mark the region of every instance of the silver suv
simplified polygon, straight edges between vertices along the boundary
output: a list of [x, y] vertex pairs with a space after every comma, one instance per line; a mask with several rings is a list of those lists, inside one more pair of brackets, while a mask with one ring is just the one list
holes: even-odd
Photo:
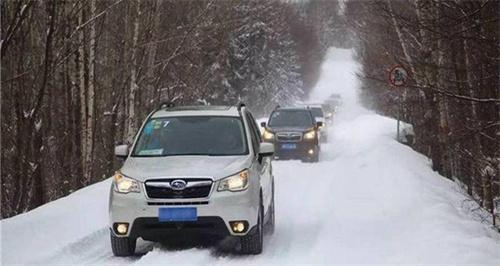
[[111, 244], [114, 255], [119, 256], [134, 255], [137, 237], [145, 240], [166, 242], [174, 238], [184, 238], [194, 235], [221, 238], [234, 237], [239, 239], [241, 252], [247, 254], [258, 254], [262, 252], [264, 230], [272, 233], [274, 229], [274, 180], [271, 162], [274, 151], [273, 144], [262, 142], [258, 127], [252, 115], [242, 103], [235, 107], [215, 106], [175, 107], [169, 104], [151, 113], [143, 124], [132, 146], [120, 145], [115, 148], [115, 155], [125, 159], [123, 167], [115, 173], [110, 193], [109, 207]]

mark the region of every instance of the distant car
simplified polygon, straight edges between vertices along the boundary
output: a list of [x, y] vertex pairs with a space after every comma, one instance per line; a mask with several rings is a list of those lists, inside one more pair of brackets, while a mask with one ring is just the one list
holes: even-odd
[[115, 256], [127, 256], [135, 254], [136, 239], [140, 237], [145, 240], [166, 242], [173, 238], [182, 238], [193, 235], [207, 235], [213, 238], [233, 237], [239, 240], [242, 254], [260, 254], [263, 249], [263, 230], [274, 232], [274, 180], [271, 163], [274, 147], [271, 143], [262, 142], [258, 126], [252, 115], [243, 104], [236, 107], [214, 106], [178, 107], [165, 107], [153, 112], [148, 116], [131, 148], [126, 145], [116, 146], [115, 155], [126, 159], [122, 168], [114, 176], [110, 192], [109, 206], [111, 247]]
[[339, 101], [340, 102], [342, 101], [342, 97], [341, 95], [337, 93], [334, 93], [330, 95], [329, 98], [330, 99], [334, 99]]
[[324, 114], [326, 122], [329, 124], [327, 125], [332, 125], [333, 123], [335, 111], [335, 107], [334, 109], [330, 104], [324, 103], [322, 104], [321, 104]]
[[315, 120], [311, 109], [306, 107], [288, 107], [284, 108], [276, 108], [270, 116], [268, 123], [262, 122], [261, 125], [264, 129], [263, 136], [264, 141], [274, 143], [275, 159], [300, 159], [304, 161], [314, 162], [318, 162], [320, 149], [319, 142], [319, 128], [323, 126], [323, 122]]
[[335, 112], [343, 105], [343, 101], [341, 95], [339, 94], [332, 94], [331, 96], [324, 101], [324, 103], [330, 105], [334, 112]]

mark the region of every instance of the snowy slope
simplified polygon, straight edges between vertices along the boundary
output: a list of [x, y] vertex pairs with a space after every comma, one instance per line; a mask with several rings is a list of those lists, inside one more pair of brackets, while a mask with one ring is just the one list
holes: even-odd
[[330, 131], [330, 142], [322, 146], [321, 163], [306, 164], [295, 161], [275, 161], [277, 227], [275, 234], [266, 238], [264, 253], [258, 256], [241, 256], [217, 252], [216, 248], [182, 247], [165, 247], [158, 244], [141, 243], [142, 254], [132, 258], [116, 258], [112, 256], [107, 228], [107, 203], [109, 180], [91, 186], [25, 214], [2, 221], [2, 264], [109, 264], [170, 265], [189, 264], [193, 265], [220, 264], [323, 264], [346, 263], [397, 264], [407, 263], [416, 264], [483, 264], [500, 265], [500, 236], [473, 219], [460, 207], [465, 198], [452, 182], [431, 171], [428, 159], [395, 141], [395, 121], [363, 109], [357, 104], [355, 71], [356, 65], [350, 58], [350, 50], [331, 50], [323, 68], [322, 78], [312, 96], [312, 100], [320, 100], [335, 92], [343, 94], [345, 104]]

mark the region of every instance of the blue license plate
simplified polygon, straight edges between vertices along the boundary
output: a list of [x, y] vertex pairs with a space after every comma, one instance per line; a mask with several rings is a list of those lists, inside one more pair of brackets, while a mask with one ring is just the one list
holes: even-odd
[[296, 144], [291, 144], [287, 143], [289, 144], [282, 144], [282, 149], [287, 150], [296, 149]]
[[160, 208], [159, 211], [159, 216], [158, 218], [160, 222], [169, 222], [190, 221], [197, 221], [198, 216], [197, 215], [197, 209], [195, 208]]

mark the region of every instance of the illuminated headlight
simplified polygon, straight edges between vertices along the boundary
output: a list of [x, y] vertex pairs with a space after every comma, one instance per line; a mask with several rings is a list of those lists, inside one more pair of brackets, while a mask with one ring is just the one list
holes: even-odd
[[136, 192], [140, 192], [140, 190], [138, 182], [132, 179], [125, 176], [119, 172], [116, 172], [114, 176], [114, 187], [116, 192], [123, 193]]
[[310, 131], [304, 134], [304, 139], [314, 139], [316, 137], [316, 133], [313, 129], [312, 131]]
[[274, 134], [271, 132], [267, 130], [264, 130], [263, 137], [263, 139], [269, 141], [269, 140], [273, 140], [274, 138]]
[[333, 115], [332, 111], [331, 113], [330, 111], [327, 115], [328, 117], [332, 117]]
[[248, 170], [245, 170], [241, 172], [232, 176], [230, 176], [221, 180], [218, 187], [218, 191], [240, 191], [244, 190], [248, 188], [249, 175]]

